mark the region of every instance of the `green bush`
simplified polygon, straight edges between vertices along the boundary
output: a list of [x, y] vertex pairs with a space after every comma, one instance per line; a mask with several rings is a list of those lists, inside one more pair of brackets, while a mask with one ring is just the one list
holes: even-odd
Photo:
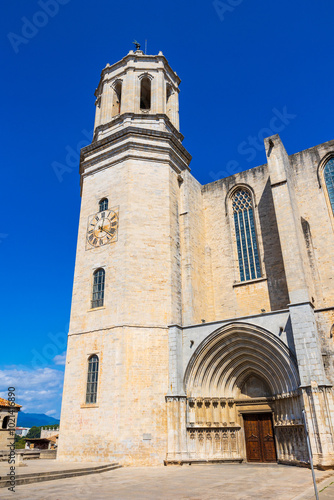
[[[25, 439], [20, 437], [21, 436], [15, 436], [15, 449], [24, 449], [25, 447]], [[19, 439], [16, 439], [17, 438]]]
[[31, 427], [26, 436], [26, 438], [40, 438], [41, 431], [41, 427], [38, 427], [35, 426]]

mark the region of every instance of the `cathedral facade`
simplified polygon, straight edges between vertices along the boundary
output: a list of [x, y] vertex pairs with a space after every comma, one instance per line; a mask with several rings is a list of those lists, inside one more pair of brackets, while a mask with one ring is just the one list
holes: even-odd
[[183, 137], [179, 130], [178, 96], [180, 80], [161, 52], [153, 57], [138, 50], [129, 52], [120, 62], [104, 67], [96, 94], [96, 113], [93, 143], [82, 149], [80, 165], [82, 197], [61, 418], [58, 460], [115, 461], [125, 464], [147, 465], [201, 462], [277, 462], [300, 465], [308, 462], [304, 415], [307, 423], [314, 462], [318, 467], [334, 466], [334, 363], [333, 328], [334, 318], [334, 140], [289, 156], [277, 134], [264, 140], [268, 163], [203, 186], [190, 173], [191, 156], [182, 145]]

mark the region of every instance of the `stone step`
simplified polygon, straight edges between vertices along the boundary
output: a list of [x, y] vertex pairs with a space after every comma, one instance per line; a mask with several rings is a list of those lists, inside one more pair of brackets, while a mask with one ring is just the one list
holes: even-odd
[[[22, 473], [16, 475], [17, 478], [23, 478], [37, 475], [41, 476], [45, 476], [57, 474], [61, 474], [70, 472], [74, 472], [91, 471], [91, 470], [98, 471], [108, 468], [112, 466], [118, 465], [118, 463], [111, 463], [109, 464], [99, 465], [92, 467], [86, 467], [62, 470], [49, 471], [43, 472], [22, 474]], [[2, 480], [6, 479], [6, 476], [0, 476], [0, 480]]]
[[[54, 480], [59, 479], [74, 477], [84, 475], [95, 474], [117, 469], [123, 467], [117, 463], [113, 463], [101, 466], [66, 470], [56, 471], [52, 471], [28, 474], [17, 474], [15, 477], [15, 485], [30, 484], [30, 483]], [[10, 483], [8, 476], [0, 476], [0, 488], [9, 487]]]

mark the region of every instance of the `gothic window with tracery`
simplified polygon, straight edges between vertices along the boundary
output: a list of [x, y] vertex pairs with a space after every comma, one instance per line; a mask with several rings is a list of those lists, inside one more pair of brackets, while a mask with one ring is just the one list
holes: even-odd
[[324, 177], [327, 189], [329, 199], [333, 213], [334, 215], [334, 158], [331, 158], [326, 164], [324, 170]]
[[87, 388], [86, 391], [86, 404], [96, 403], [97, 397], [98, 372], [99, 366], [99, 359], [97, 355], [93, 355], [89, 358], [88, 363]]
[[100, 268], [95, 271], [93, 275], [93, 285], [92, 302], [91, 306], [92, 310], [93, 308], [102, 307], [104, 303], [104, 299], [105, 279], [105, 273], [104, 269]]
[[240, 281], [244, 281], [259, 278], [261, 277], [261, 272], [256, 235], [254, 217], [252, 198], [251, 194], [245, 189], [239, 189], [234, 195], [232, 201], [233, 212], [235, 228], [240, 275]]

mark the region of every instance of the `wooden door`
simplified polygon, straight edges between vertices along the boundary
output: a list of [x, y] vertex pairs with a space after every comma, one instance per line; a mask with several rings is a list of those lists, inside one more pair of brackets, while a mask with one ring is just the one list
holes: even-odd
[[250, 462], [276, 462], [276, 454], [272, 421], [271, 414], [267, 413], [261, 414], [248, 414], [244, 415], [244, 424], [246, 445], [247, 461]]
[[275, 462], [277, 461], [274, 436], [272, 420], [272, 414], [258, 414], [259, 419], [260, 433], [261, 438], [262, 450], [263, 462]]

